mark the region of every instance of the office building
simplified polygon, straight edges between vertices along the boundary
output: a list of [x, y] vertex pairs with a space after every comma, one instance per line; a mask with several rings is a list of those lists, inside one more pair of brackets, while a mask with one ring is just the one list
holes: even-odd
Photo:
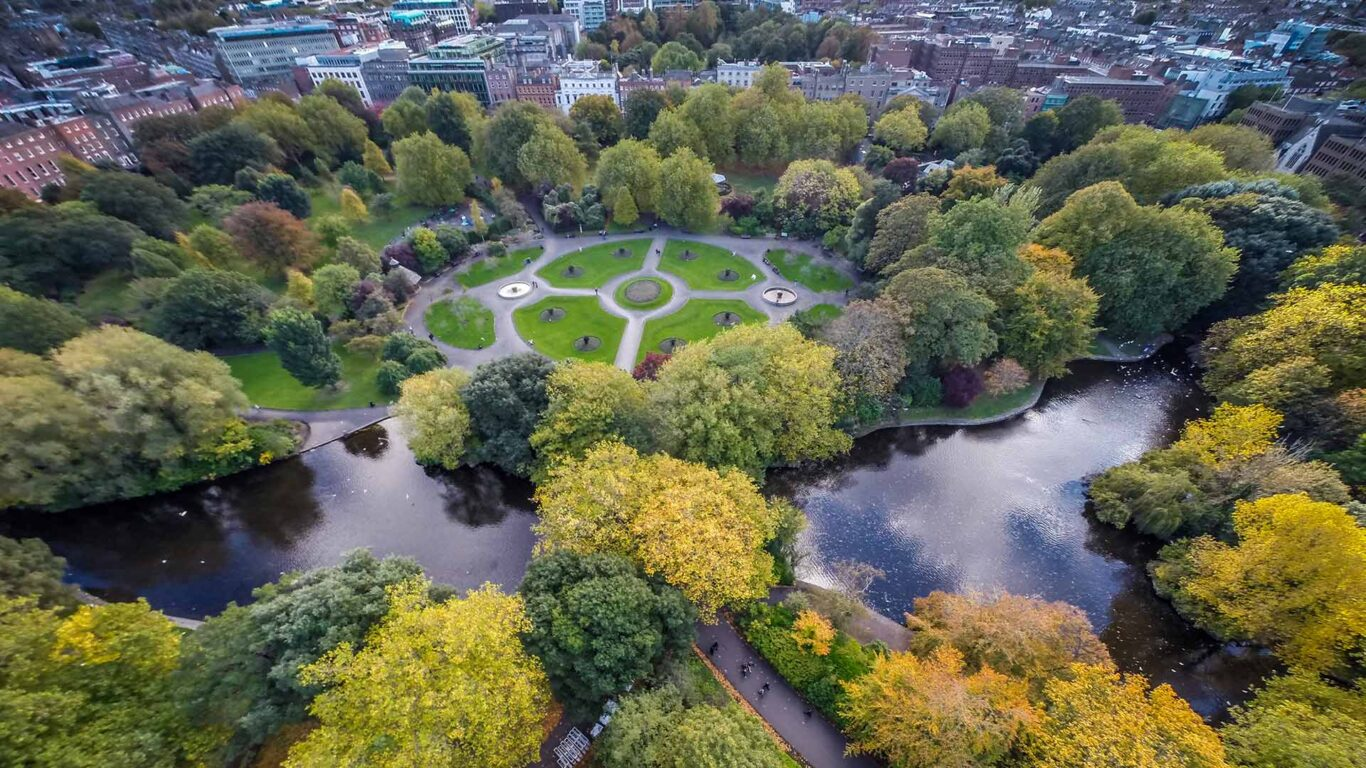
[[505, 43], [497, 37], [481, 35], [466, 35], [437, 43], [429, 48], [425, 55], [410, 59], [408, 63], [408, 77], [410, 84], [429, 90], [434, 89], [472, 93], [485, 107], [493, 104], [487, 73], [491, 67], [505, 63]]
[[336, 51], [300, 59], [298, 64], [306, 68], [311, 84], [315, 87], [325, 80], [332, 79], [354, 86], [367, 106], [383, 105], [392, 102], [408, 84], [408, 49], [400, 40], [390, 40], [376, 45]]
[[336, 50], [340, 45], [334, 23], [326, 21], [291, 21], [252, 24], [211, 29], [208, 35], [213, 39], [220, 63], [226, 73], [235, 81], [246, 86], [267, 86], [286, 81], [290, 78], [298, 58]]
[[[1192, 84], [1185, 93], [1204, 102], [1201, 118], [1206, 120], [1220, 117], [1228, 111], [1228, 98], [1237, 89], [1246, 86], [1283, 89], [1291, 85], [1287, 66], [1266, 66], [1240, 59], [1233, 59], [1204, 66], [1188, 66], [1180, 68], [1175, 75], [1176, 82]], [[1167, 76], [1173, 76], [1170, 69]]]
[[1326, 178], [1341, 176], [1349, 176], [1359, 181], [1366, 181], [1366, 136], [1351, 138], [1341, 135], [1332, 135], [1319, 148], [1304, 167], [1302, 171]]
[[431, 19], [422, 11], [391, 11], [389, 15], [389, 30], [392, 38], [404, 43], [411, 53], [422, 54], [436, 42], [435, 28]]
[[446, 28], [453, 32], [453, 36], [470, 34], [474, 28], [474, 14], [470, 6], [463, 0], [397, 0], [389, 7], [393, 11], [421, 11], [435, 24], [445, 21], [451, 23]]
[[488, 33], [503, 40], [509, 60], [516, 66], [523, 69], [545, 66], [570, 58], [580, 38], [578, 20], [571, 16], [563, 15], [535, 15], [518, 17], [492, 27]]
[[607, 15], [605, 0], [563, 0], [563, 12], [576, 18], [584, 30], [594, 30], [606, 23]]

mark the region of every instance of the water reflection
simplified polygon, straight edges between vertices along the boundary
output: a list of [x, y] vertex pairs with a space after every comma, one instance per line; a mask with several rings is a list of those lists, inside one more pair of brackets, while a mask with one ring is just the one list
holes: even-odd
[[219, 611], [227, 602], [249, 600], [251, 590], [289, 570], [334, 565], [346, 550], [367, 546], [377, 553], [415, 556], [431, 577], [463, 589], [491, 581], [513, 589], [520, 581], [534, 543], [529, 484], [486, 468], [456, 472], [427, 471], [416, 464], [400, 432], [380, 426], [275, 465], [170, 494], [61, 514], [8, 516], [0, 524], [0, 533], [11, 536], [39, 536], [71, 563], [70, 579], [114, 600], [141, 596], [170, 613], [194, 618]]
[[1089, 615], [1121, 666], [1173, 684], [1202, 714], [1217, 715], [1270, 667], [1270, 659], [1236, 657], [1186, 625], [1152, 592], [1143, 567], [1155, 550], [1152, 542], [1098, 523], [1085, 514], [1084, 477], [1169, 441], [1187, 418], [1198, 415], [1205, 404], [1183, 362], [1175, 355], [1138, 365], [1080, 364], [1065, 382], [1051, 384], [1039, 408], [1009, 422], [967, 430], [916, 428], [879, 432], [859, 440], [849, 456], [814, 469], [804, 467], [774, 474], [768, 490], [791, 497], [807, 511], [811, 523], [803, 539], [809, 552], [801, 576], [818, 583], [829, 581], [828, 564], [848, 558], [871, 563], [888, 574], [869, 595], [875, 609], [898, 620], [916, 598], [933, 590], [1000, 589], [1074, 603]]

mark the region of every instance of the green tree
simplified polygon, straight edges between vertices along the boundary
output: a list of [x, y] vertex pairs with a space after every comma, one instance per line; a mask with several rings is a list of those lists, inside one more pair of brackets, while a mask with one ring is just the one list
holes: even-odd
[[282, 308], [271, 313], [264, 334], [270, 347], [279, 357], [282, 365], [293, 377], [306, 386], [313, 387], [334, 386], [339, 382], [341, 375], [341, 361], [332, 349], [320, 323], [309, 313], [293, 308]]
[[429, 465], [433, 464], [454, 470], [461, 464], [470, 422], [469, 414], [460, 396], [461, 391], [471, 378], [465, 371], [454, 368], [438, 368], [410, 378], [403, 382], [395, 413], [403, 426], [415, 458], [419, 463]]
[[464, 402], [470, 415], [472, 436], [467, 451], [470, 463], [492, 463], [511, 473], [524, 476], [529, 475], [533, 468], [534, 456], [529, 440], [548, 404], [547, 382], [554, 365], [540, 354], [528, 353], [500, 358], [477, 367], [463, 393]]
[[850, 169], [838, 167], [827, 160], [797, 160], [790, 164], [779, 179], [773, 194], [775, 215], [785, 230], [799, 237], [814, 237], [835, 227], [848, 224], [863, 195], [858, 180]]
[[680, 592], [655, 580], [644, 579], [630, 560], [614, 555], [580, 555], [569, 552], [556, 552], [533, 559], [520, 586], [532, 627], [524, 639], [528, 651], [541, 660], [557, 699], [566, 705], [573, 716], [594, 716], [605, 700], [627, 689], [635, 681], [651, 673], [666, 653], [687, 653], [693, 640], [695, 612]]
[[382, 113], [381, 120], [385, 131], [396, 140], [402, 139], [425, 131], [429, 129], [426, 112], [424, 105], [413, 101], [400, 98], [391, 103]]
[[691, 150], [683, 148], [663, 160], [661, 164], [661, 189], [668, 189], [670, 194], [661, 196], [658, 212], [662, 219], [673, 226], [695, 231], [705, 231], [714, 220], [718, 205], [719, 196], [712, 178], [713, 168], [709, 163], [695, 155]]
[[1094, 324], [1099, 306], [1099, 298], [1085, 280], [1037, 270], [1002, 300], [1000, 310], [1000, 340], [1002, 353], [1020, 362], [1036, 376], [1045, 377], [1063, 375], [1068, 362], [1086, 356], [1097, 331]]
[[425, 106], [425, 127], [444, 143], [458, 147], [467, 154], [471, 149], [472, 135], [465, 116], [454, 92], [434, 91], [427, 100]]
[[101, 213], [130, 222], [152, 236], [170, 240], [176, 231], [183, 227], [188, 217], [188, 209], [171, 189], [146, 176], [123, 171], [100, 171], [85, 178], [80, 194], [80, 199], [93, 204]]
[[612, 97], [604, 95], [589, 95], [577, 99], [569, 111], [569, 116], [572, 121], [587, 125], [599, 147], [609, 147], [621, 140], [625, 127], [621, 111]]
[[372, 141], [367, 141], [363, 156], [363, 164], [365, 168], [382, 177], [391, 174], [392, 170], [381, 148]]
[[1057, 126], [1055, 152], [1069, 152], [1087, 143], [1103, 128], [1123, 124], [1123, 114], [1118, 103], [1113, 100], [1103, 100], [1091, 94], [1087, 94], [1071, 100], [1057, 111]]
[[1360, 686], [1348, 690], [1326, 683], [1315, 674], [1293, 673], [1271, 678], [1249, 703], [1231, 709], [1231, 721], [1221, 731], [1231, 761], [1237, 765], [1256, 766], [1282, 766], [1286, 768], [1353, 768], [1366, 751], [1366, 699]]
[[880, 272], [897, 263], [907, 251], [917, 247], [927, 241], [933, 220], [938, 216], [939, 201], [931, 195], [922, 194], [903, 197], [887, 206], [877, 215], [875, 232], [870, 243], [864, 266], [869, 272]]
[[577, 189], [583, 185], [587, 175], [587, 163], [583, 155], [568, 136], [556, 126], [549, 124], [538, 125], [528, 140], [519, 151], [517, 166], [522, 178], [539, 183], [548, 183], [554, 186], [568, 184]]
[[931, 145], [943, 149], [953, 155], [982, 146], [992, 126], [987, 109], [980, 104], [965, 102], [961, 102], [963, 106], [949, 111], [937, 121], [930, 137]]
[[0, 604], [27, 597], [33, 602], [33, 606], [39, 609], [71, 609], [77, 604], [75, 589], [63, 582], [66, 566], [65, 559], [55, 556], [42, 540], [34, 538], [16, 539], [0, 536]]
[[639, 213], [632, 194], [629, 190], [623, 188], [617, 196], [612, 208], [613, 221], [616, 225], [629, 226], [639, 220]]
[[28, 296], [5, 286], [0, 285], [0, 346], [38, 354], [42, 354], [80, 334], [88, 326], [83, 319], [65, 306], [49, 300]]
[[348, 304], [355, 292], [356, 287], [360, 281], [360, 274], [355, 267], [347, 263], [333, 263], [319, 268], [311, 275], [314, 287], [314, 301], [316, 311], [331, 320], [341, 319], [348, 311]]
[[431, 133], [423, 132], [397, 141], [392, 146], [395, 162], [398, 192], [413, 202], [434, 206], [453, 205], [463, 200], [466, 187], [474, 180], [468, 157], [457, 147], [447, 145]]
[[928, 136], [928, 130], [915, 110], [906, 109], [885, 113], [874, 125], [874, 139], [900, 155], [916, 151], [922, 148]]
[[627, 96], [624, 107], [624, 129], [627, 136], [642, 141], [648, 136], [657, 116], [668, 106], [666, 98], [662, 92], [643, 89], [634, 89]]
[[1268, 138], [1252, 127], [1241, 125], [1224, 125], [1211, 123], [1197, 127], [1189, 133], [1189, 142], [1217, 150], [1223, 157], [1225, 167], [1231, 170], [1258, 172], [1273, 170], [1276, 158], [1274, 147]]
[[56, 207], [39, 207], [20, 209], [0, 218], [0, 227], [5, 234], [0, 239], [0, 282], [16, 290], [32, 295], [60, 296], [77, 293], [87, 280], [111, 267], [129, 267], [132, 244], [141, 233], [135, 226], [99, 213], [85, 205], [60, 205]]
[[690, 150], [700, 157], [706, 157], [707, 143], [699, 127], [686, 118], [678, 108], [666, 108], [657, 116], [649, 132], [649, 141], [662, 157], [668, 157], [685, 148]]
[[283, 162], [283, 153], [275, 140], [245, 123], [235, 121], [197, 137], [189, 143], [191, 178], [197, 184], [233, 185], [237, 172], [245, 168], [263, 168]]
[[570, 362], [559, 366], [551, 373], [546, 383], [548, 402], [536, 430], [530, 437], [530, 444], [539, 456], [542, 467], [549, 467], [569, 459], [579, 459], [593, 446], [606, 440], [619, 440], [640, 450], [651, 449], [650, 421], [644, 387], [627, 372], [606, 363]]
[[686, 708], [678, 690], [671, 685], [626, 697], [598, 745], [596, 753], [604, 768], [685, 768], [691, 766], [745, 766], [749, 768], [782, 768], [789, 760], [780, 753], [758, 719], [733, 704], [721, 708], [706, 704]]
[[158, 336], [180, 346], [192, 349], [251, 345], [260, 341], [271, 299], [270, 294], [245, 275], [232, 271], [193, 269], [184, 272], [170, 281], [161, 297], [154, 305], [148, 317], [148, 328]]
[[300, 117], [306, 122], [313, 135], [312, 151], [331, 168], [347, 161], [360, 161], [363, 157], [368, 137], [368, 130], [365, 122], [332, 97], [320, 92], [301, 97], [297, 109]]
[[292, 164], [301, 164], [317, 145], [317, 138], [312, 128], [299, 112], [295, 104], [286, 97], [279, 98], [263, 98], [251, 103], [249, 107], [241, 111], [235, 121], [239, 121], [254, 128], [274, 140], [283, 154], [285, 162]]
[[694, 72], [703, 69], [703, 62], [698, 55], [680, 43], [672, 41], [662, 45], [651, 60], [650, 64], [652, 73], [662, 77], [666, 72], [673, 70], [686, 70]]
[[1028, 239], [1034, 222], [1031, 211], [1026, 207], [1016, 204], [1003, 204], [993, 197], [979, 197], [958, 204], [941, 216], [934, 218], [929, 224], [930, 235], [927, 244], [907, 254], [904, 263], [911, 267], [938, 267], [962, 276], [974, 287], [994, 298], [1005, 296], [1024, 281], [1033, 268], [1019, 256], [1020, 249]]
[[855, 301], [848, 305], [843, 313], [830, 322], [820, 334], [820, 338], [839, 351], [834, 364], [844, 390], [856, 396], [883, 397], [890, 395], [904, 375], [907, 361], [901, 323], [888, 304], [868, 301]]
[[733, 160], [735, 134], [730, 107], [731, 97], [727, 86], [710, 83], [689, 90], [687, 98], [679, 108], [680, 115], [701, 132], [703, 147], [702, 155], [718, 166]]
[[354, 238], [345, 236], [338, 239], [334, 259], [335, 263], [351, 266], [361, 275], [365, 275], [380, 272], [380, 261], [377, 253], [365, 243]]
[[196, 187], [188, 199], [189, 208], [207, 220], [209, 224], [217, 226], [235, 208], [252, 200], [251, 193], [224, 185], [210, 184]]
[[256, 188], [255, 195], [258, 200], [273, 204], [277, 207], [290, 213], [301, 220], [307, 218], [311, 212], [311, 198], [290, 175], [279, 173], [271, 173], [262, 177]]
[[675, 354], [648, 392], [652, 411], [661, 422], [661, 442], [674, 456], [718, 467], [735, 467], [759, 475], [769, 464], [829, 457], [847, 451], [850, 438], [834, 429], [840, 383], [834, 368], [835, 349], [805, 339], [790, 325], [771, 327], [745, 324], [706, 341], [691, 344]]
[[1366, 284], [1366, 246], [1333, 245], [1305, 255], [1293, 262], [1283, 273], [1282, 281], [1285, 288], [1315, 288], [1327, 283], [1348, 284]]
[[970, 365], [980, 362], [995, 351], [999, 339], [989, 325], [997, 306], [960, 275], [935, 267], [923, 267], [901, 271], [888, 282], [879, 301], [885, 302], [901, 322], [906, 343], [908, 360], [911, 364], [923, 366], [936, 363], [958, 363]]
[[306, 768], [364, 761], [385, 764], [437, 764], [461, 768], [512, 768], [536, 761], [542, 737], [541, 724], [551, 704], [546, 678], [539, 663], [524, 652], [518, 635], [531, 629], [520, 598], [502, 595], [490, 584], [461, 598], [437, 602], [427, 595], [429, 584], [417, 579], [389, 588], [390, 612], [358, 649], [345, 642], [300, 673], [302, 682], [327, 686], [309, 709], [322, 724], [291, 749], [286, 768]]
[[505, 184], [519, 188], [530, 188], [540, 180], [526, 178], [519, 169], [520, 151], [540, 126], [554, 125], [551, 116], [538, 105], [527, 101], [514, 100], [501, 105], [482, 126], [476, 137], [475, 156], [481, 159], [481, 166], [487, 166], [489, 174], [502, 180]]

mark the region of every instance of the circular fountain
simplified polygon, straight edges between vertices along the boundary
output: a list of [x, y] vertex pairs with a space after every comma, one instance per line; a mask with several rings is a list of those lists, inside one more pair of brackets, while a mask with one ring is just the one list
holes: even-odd
[[532, 292], [532, 286], [528, 283], [519, 281], [506, 284], [500, 287], [497, 292], [499, 297], [505, 299], [516, 299], [521, 298]]
[[797, 295], [792, 289], [785, 287], [771, 287], [762, 292], [762, 298], [769, 303], [778, 306], [787, 306], [795, 303], [797, 299]]

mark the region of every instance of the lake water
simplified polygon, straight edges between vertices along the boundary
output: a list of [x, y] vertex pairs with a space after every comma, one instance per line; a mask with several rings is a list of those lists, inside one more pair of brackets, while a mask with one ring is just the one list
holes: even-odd
[[[1205, 404], [1183, 360], [1171, 355], [1138, 365], [1079, 364], [1067, 379], [1049, 384], [1039, 408], [1003, 424], [969, 429], [913, 428], [878, 432], [858, 440], [851, 454], [837, 461], [773, 473], [767, 490], [793, 497], [810, 517], [802, 576], [818, 583], [828, 580], [826, 565], [842, 558], [872, 563], [887, 573], [869, 595], [874, 608], [896, 620], [929, 590], [1000, 589], [1074, 603], [1089, 615], [1120, 666], [1172, 685], [1203, 714], [1216, 717], [1275, 665], [1269, 657], [1220, 646], [1182, 622], [1152, 591], [1143, 568], [1157, 548], [1152, 541], [1098, 523], [1084, 513], [1084, 477], [1167, 442]], [[535, 541], [529, 483], [486, 468], [448, 472], [424, 471], [391, 421], [344, 440], [262, 469], [170, 494], [56, 515], [9, 515], [0, 522], [0, 534], [41, 537], [71, 564], [70, 579], [112, 600], [140, 595], [170, 614], [194, 618], [218, 612], [228, 601], [249, 601], [251, 590], [289, 570], [333, 565], [352, 547], [415, 557], [433, 579], [468, 589], [489, 580], [511, 590], [519, 583]]]

